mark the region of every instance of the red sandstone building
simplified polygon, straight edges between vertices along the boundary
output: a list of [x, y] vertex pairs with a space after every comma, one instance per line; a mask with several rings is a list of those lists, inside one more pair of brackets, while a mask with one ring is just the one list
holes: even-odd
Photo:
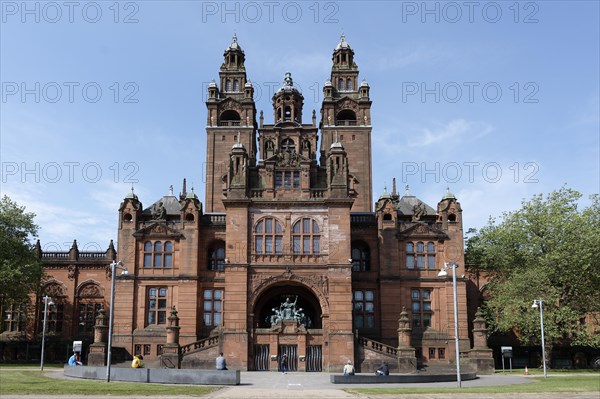
[[[277, 370], [280, 355], [287, 353], [292, 371], [339, 371], [349, 359], [365, 372], [386, 358], [392, 366], [401, 355], [425, 363], [447, 363], [455, 358], [452, 278], [437, 276], [445, 262], [456, 262], [464, 271], [462, 210], [456, 198], [448, 191], [434, 209], [408, 192], [385, 191], [372, 207], [371, 97], [368, 83], [360, 80], [354, 52], [343, 36], [333, 52], [331, 73], [324, 86], [324, 99], [319, 113], [303, 110], [303, 97], [289, 73], [272, 99], [273, 111], [257, 115], [251, 83], [244, 65], [245, 54], [235, 38], [225, 52], [218, 79], [208, 87], [206, 134], [206, 198], [203, 204], [185, 185], [178, 196], [172, 192], [146, 207], [132, 191], [119, 206], [117, 249], [111, 244], [105, 253], [78, 252], [76, 242], [69, 253], [46, 253], [37, 248], [49, 277], [43, 291], [53, 298], [48, 327], [48, 356], [61, 360], [69, 349], [60, 343], [83, 339], [85, 349], [92, 342], [94, 322], [99, 310], [110, 306], [110, 263], [117, 259], [129, 270], [128, 278], [117, 278], [114, 305], [113, 359], [126, 360], [140, 352], [149, 363], [163, 356], [171, 311], [177, 309], [181, 367], [213, 367], [216, 354], [222, 350], [230, 367], [246, 370]], [[39, 339], [43, 299], [30, 311], [13, 307], [4, 310], [2, 341]], [[458, 294], [460, 351], [470, 350], [466, 280], [458, 276]], [[23, 356], [17, 347], [4, 344], [4, 358]]]

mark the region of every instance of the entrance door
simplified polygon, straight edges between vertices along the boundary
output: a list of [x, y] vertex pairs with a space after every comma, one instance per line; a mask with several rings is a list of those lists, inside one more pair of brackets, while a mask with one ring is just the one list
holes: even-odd
[[284, 354], [286, 354], [288, 358], [288, 365], [289, 371], [297, 371], [297, 345], [279, 345], [278, 354], [279, 358], [279, 362]]
[[254, 365], [256, 371], [269, 371], [269, 345], [254, 345]]
[[310, 345], [305, 349], [307, 349], [306, 354], [306, 372], [322, 372], [322, 347], [319, 345]]

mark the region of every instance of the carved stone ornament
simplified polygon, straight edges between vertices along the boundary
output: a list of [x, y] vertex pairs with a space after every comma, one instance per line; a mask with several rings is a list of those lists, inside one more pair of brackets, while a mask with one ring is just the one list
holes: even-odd
[[83, 286], [79, 291], [79, 297], [82, 298], [99, 298], [103, 297], [103, 296], [98, 286], [99, 285], [93, 284], [95, 283], [91, 283]]
[[69, 280], [74, 280], [75, 278], [77, 273], [77, 269], [76, 265], [70, 264], [67, 269], [68, 271], [68, 276]]

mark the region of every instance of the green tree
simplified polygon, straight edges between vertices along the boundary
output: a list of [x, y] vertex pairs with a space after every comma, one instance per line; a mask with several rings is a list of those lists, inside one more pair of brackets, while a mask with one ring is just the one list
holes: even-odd
[[25, 207], [20, 206], [5, 195], [0, 201], [0, 309], [11, 303], [22, 303], [28, 300], [28, 293], [37, 292], [43, 273], [42, 267], [31, 242], [37, 235], [38, 227], [34, 222], [35, 214], [25, 212]]
[[514, 332], [523, 344], [541, 344], [539, 311], [530, 308], [534, 299], [542, 299], [544, 303], [544, 326], [548, 353], [553, 344], [569, 343], [575, 345], [600, 347], [600, 335], [583, 322], [585, 316], [591, 317], [597, 327], [600, 310], [600, 199], [598, 195], [591, 196], [591, 205], [579, 212], [578, 203], [582, 194], [564, 187], [545, 196], [537, 195], [529, 201], [523, 201], [520, 210], [503, 213], [500, 223], [493, 219], [479, 231], [469, 230], [472, 236], [467, 239], [466, 261], [488, 278], [484, 310], [491, 332]]

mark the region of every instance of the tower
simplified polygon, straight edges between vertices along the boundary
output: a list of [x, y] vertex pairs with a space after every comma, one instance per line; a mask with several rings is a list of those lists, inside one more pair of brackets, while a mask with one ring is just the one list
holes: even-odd
[[207, 212], [224, 212], [225, 208], [222, 203], [223, 190], [227, 183], [227, 176], [230, 160], [229, 153], [233, 145], [239, 141], [248, 151], [249, 165], [254, 165], [256, 161], [256, 109], [253, 97], [254, 89], [251, 82], [247, 80], [245, 66], [245, 55], [234, 34], [232, 42], [224, 53], [224, 60], [219, 73], [219, 85], [214, 81], [209, 84], [207, 106], [208, 110], [207, 125], [206, 192], [205, 208]]
[[342, 34], [340, 41], [334, 50], [332, 58], [333, 64], [330, 78], [324, 85], [324, 98], [321, 110], [321, 121], [320, 126], [322, 134], [321, 148], [321, 164], [323, 164], [328, 151], [334, 142], [339, 141], [343, 146], [347, 154], [349, 170], [348, 175], [350, 194], [356, 199], [352, 208], [352, 212], [370, 212], [372, 201], [371, 117], [370, 113], [371, 103], [369, 96], [369, 84], [364, 80], [359, 84], [359, 71], [354, 59], [354, 52]]

